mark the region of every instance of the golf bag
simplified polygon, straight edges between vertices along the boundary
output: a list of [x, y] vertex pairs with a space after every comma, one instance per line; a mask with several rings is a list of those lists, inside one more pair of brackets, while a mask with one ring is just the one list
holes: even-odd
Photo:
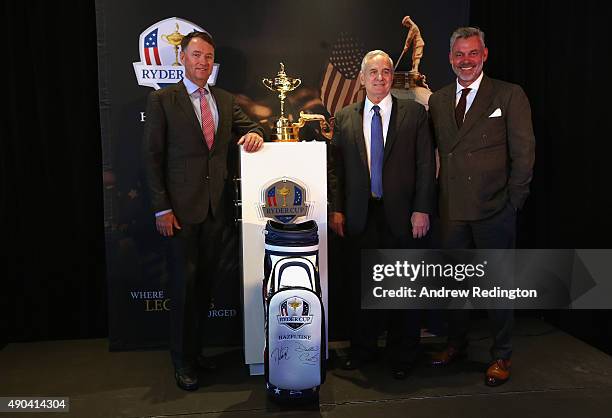
[[263, 294], [265, 318], [265, 342], [264, 361], [267, 393], [271, 398], [278, 401], [288, 400], [313, 400], [318, 399], [319, 386], [325, 381], [326, 359], [326, 337], [325, 318], [318, 267], [318, 234], [316, 222], [310, 221], [299, 224], [284, 224], [268, 221], [266, 227]]

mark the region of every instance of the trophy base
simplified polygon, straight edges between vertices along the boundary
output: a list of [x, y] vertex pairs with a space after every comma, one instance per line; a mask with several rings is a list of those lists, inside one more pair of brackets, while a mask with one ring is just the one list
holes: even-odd
[[289, 134], [285, 133], [281, 134], [275, 133], [277, 134], [272, 134], [271, 138], [273, 142], [299, 142], [300, 140], [298, 136], [293, 134]]
[[394, 74], [393, 86], [391, 87], [398, 89], [410, 89], [418, 87], [429, 89], [426, 83], [426, 77], [418, 71], [396, 71]]
[[404, 89], [392, 88], [391, 93], [398, 98], [406, 100], [411, 100], [416, 102], [422, 105], [428, 110], [428, 104], [429, 98], [432, 93], [431, 91], [422, 87], [416, 87], [409, 89]]
[[275, 127], [274, 132], [271, 136], [272, 142], [299, 142], [299, 128], [290, 124], [287, 118], [281, 117], [277, 122]]

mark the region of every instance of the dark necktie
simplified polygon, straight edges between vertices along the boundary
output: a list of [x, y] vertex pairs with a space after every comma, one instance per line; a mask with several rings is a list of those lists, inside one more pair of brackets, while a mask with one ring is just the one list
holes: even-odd
[[471, 89], [469, 88], [465, 88], [461, 90], [461, 96], [457, 105], [455, 109], [455, 115], [456, 121], [458, 128], [461, 128], [464, 120], [466, 109], [466, 99]]
[[370, 169], [371, 173], [371, 190], [374, 197], [378, 198], [382, 198], [383, 194], [382, 175], [384, 148], [382, 121], [380, 113], [380, 108], [378, 105], [374, 105], [371, 110], [375, 111], [371, 121], [371, 165]]

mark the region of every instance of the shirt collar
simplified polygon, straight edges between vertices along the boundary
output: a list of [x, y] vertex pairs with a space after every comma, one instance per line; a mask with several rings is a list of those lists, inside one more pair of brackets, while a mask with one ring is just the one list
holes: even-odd
[[465, 88], [469, 88], [471, 89], [470, 93], [476, 93], [479, 88], [480, 85], [485, 72], [481, 72], [480, 76], [476, 79], [473, 83], [466, 87], [464, 87], [460, 84], [459, 83], [457, 79], [456, 84], [456, 94], [458, 94]]
[[[392, 108], [392, 97], [390, 93], [378, 103], [378, 104], [383, 114], [390, 114], [391, 106]], [[364, 111], [365, 113], [363, 114], [371, 113], [373, 105], [375, 104], [370, 101], [368, 97], [366, 95]]]
[[[200, 87], [194, 83], [186, 77], [183, 77], [183, 82], [189, 95], [191, 95], [199, 89]], [[208, 85], [207, 83], [204, 87], [208, 92], [210, 95], [210, 90]]]

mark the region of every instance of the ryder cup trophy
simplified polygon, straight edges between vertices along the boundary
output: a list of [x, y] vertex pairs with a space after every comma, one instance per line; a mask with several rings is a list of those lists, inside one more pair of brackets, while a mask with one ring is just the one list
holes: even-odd
[[288, 77], [285, 71], [284, 64], [280, 62], [280, 70], [274, 79], [264, 78], [261, 83], [270, 90], [279, 93], [281, 115], [275, 125], [275, 131], [272, 137], [274, 142], [295, 142], [299, 141], [299, 129], [304, 126], [306, 122], [318, 121], [320, 125], [322, 135], [327, 139], [331, 139], [333, 135], [333, 131], [323, 115], [311, 114], [300, 112], [299, 122], [295, 123], [291, 123], [284, 113], [284, 101], [288, 93], [294, 90], [301, 84], [301, 80], [297, 78]]
[[179, 59], [179, 47], [184, 36], [179, 31], [179, 26], [176, 22], [176, 28], [174, 32], [170, 34], [162, 34], [161, 37], [166, 42], [174, 47], [175, 57], [175, 61], [171, 66], [180, 66]]

